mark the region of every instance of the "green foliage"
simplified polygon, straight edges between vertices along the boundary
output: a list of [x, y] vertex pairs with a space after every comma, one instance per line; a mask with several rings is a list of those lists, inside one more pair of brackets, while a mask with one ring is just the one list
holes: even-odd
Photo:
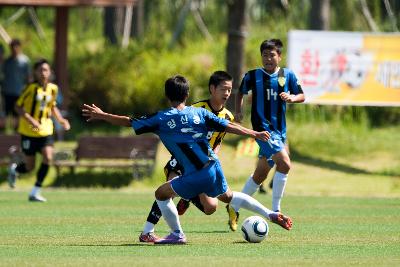
[[[206, 41], [197, 27], [192, 14], [188, 14], [183, 32], [177, 44], [171, 50], [167, 48], [178, 23], [180, 11], [186, 2], [182, 0], [160, 1], [150, 0], [145, 2], [145, 32], [142, 39], [133, 41], [128, 48], [124, 50], [117, 47], [111, 47], [102, 39], [103, 21], [103, 8], [85, 7], [71, 8], [69, 18], [69, 65], [70, 88], [72, 96], [71, 114], [79, 114], [80, 105], [84, 102], [98, 104], [110, 111], [131, 114], [150, 113], [166, 105], [163, 93], [163, 83], [167, 77], [179, 73], [188, 77], [191, 83], [191, 100], [197, 100], [208, 96], [207, 83], [210, 73], [218, 69], [225, 69], [226, 24], [227, 6], [226, 1], [201, 1], [199, 12], [215, 41], [211, 43]], [[292, 29], [307, 29], [310, 0], [290, 1], [289, 9], [284, 9], [279, 1], [249, 0], [248, 5], [249, 22], [247, 27], [248, 35], [246, 43], [246, 70], [260, 66], [259, 45], [262, 40], [274, 37], [282, 40], [287, 48], [287, 32]], [[25, 52], [33, 61], [40, 57], [52, 59], [54, 52], [54, 30], [55, 8], [41, 7], [35, 9], [45, 33], [45, 39], [41, 41], [26, 13], [14, 23], [7, 24], [7, 19], [17, 11], [17, 7], [3, 7], [0, 11], [1, 16], [0, 21], [8, 32], [22, 40]], [[342, 119], [347, 123], [359, 123], [373, 127], [390, 125], [399, 122], [399, 108], [301, 106], [295, 111], [296, 120], [305, 120]], [[361, 11], [359, 1], [331, 1], [331, 30], [370, 31]], [[382, 1], [376, 0], [367, 2], [374, 18], [382, 31], [391, 31], [391, 26]], [[391, 1], [393, 12], [399, 18], [399, 0]], [[286, 50], [281, 64], [285, 65]]]
[[219, 68], [212, 55], [220, 50], [213, 44], [191, 44], [184, 50], [178, 49], [170, 51], [165, 48], [150, 47], [134, 42], [129, 48], [124, 50], [114, 47], [106, 46], [93, 53], [87, 52], [70, 62], [71, 86], [73, 94], [72, 108], [78, 110], [82, 103], [95, 103], [107, 110], [118, 113], [133, 114], [151, 113], [167, 105], [164, 95], [164, 81], [172, 75], [181, 74], [188, 78], [191, 84], [191, 95], [196, 98], [207, 95], [207, 86], [210, 73]]

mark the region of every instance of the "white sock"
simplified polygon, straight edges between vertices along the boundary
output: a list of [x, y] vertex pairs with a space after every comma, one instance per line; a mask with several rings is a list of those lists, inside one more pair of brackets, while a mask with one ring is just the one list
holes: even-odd
[[242, 190], [242, 193], [244, 193], [250, 196], [251, 196], [259, 189], [259, 185], [255, 183], [255, 181], [253, 179], [253, 175], [251, 175], [246, 182]]
[[272, 203], [272, 209], [275, 211], [281, 211], [281, 206], [280, 208], [281, 201], [285, 188], [287, 181], [288, 174], [284, 174], [277, 171], [276, 172], [273, 178]]
[[257, 213], [263, 216], [269, 220], [269, 215], [274, 212], [268, 209], [255, 199], [248, 195], [241, 192], [235, 192], [234, 190], [232, 199], [229, 205], [230, 205], [237, 211], [241, 208], [243, 208]]
[[30, 194], [30, 196], [34, 196], [40, 193], [40, 191], [41, 187], [34, 186]]
[[158, 200], [156, 200], [159, 207], [161, 211], [163, 217], [169, 226], [172, 232], [175, 233], [183, 233], [180, 223], [177, 209], [171, 198], [169, 199], [164, 201]]
[[146, 221], [143, 231], [143, 234], [148, 234], [146, 233], [154, 232], [155, 225], [153, 223]]

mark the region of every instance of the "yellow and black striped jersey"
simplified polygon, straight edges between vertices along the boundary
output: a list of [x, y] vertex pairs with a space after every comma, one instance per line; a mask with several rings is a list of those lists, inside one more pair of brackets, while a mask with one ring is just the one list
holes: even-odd
[[41, 137], [48, 136], [53, 134], [53, 123], [51, 119], [51, 114], [52, 108], [56, 105], [56, 101], [58, 90], [57, 85], [50, 83], [47, 84], [46, 88], [44, 88], [38, 83], [35, 82], [28, 85], [17, 100], [16, 105], [25, 108], [23, 109], [41, 124], [39, 131], [33, 131], [30, 123], [25, 119], [21, 117], [19, 121], [18, 133], [31, 137]]
[[[218, 111], [213, 110], [210, 103], [209, 104], [209, 100], [204, 100], [195, 103], [191, 106], [204, 108], [213, 113], [217, 116], [221, 118], [224, 118], [230, 121], [234, 121], [234, 117], [230, 111], [224, 107], [220, 110]], [[220, 145], [226, 133], [225, 131], [223, 132], [219, 132], [215, 131], [213, 132], [209, 132], [207, 138], [211, 147], [213, 150], [219, 145]]]

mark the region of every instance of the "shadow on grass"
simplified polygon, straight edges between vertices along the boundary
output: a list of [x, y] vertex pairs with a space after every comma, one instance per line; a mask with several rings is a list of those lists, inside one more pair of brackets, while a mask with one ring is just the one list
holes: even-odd
[[155, 244], [149, 243], [132, 243], [128, 244], [64, 244], [61, 246], [68, 246], [75, 247], [73, 246], [80, 247], [133, 247], [138, 246], [143, 247], [148, 246], [152, 246]]
[[58, 187], [73, 187], [77, 188], [82, 187], [100, 187], [119, 188], [124, 187], [130, 184], [134, 178], [132, 177], [132, 173], [126, 172], [107, 170], [108, 171], [100, 172], [81, 171], [74, 174], [68, 173], [64, 173], [59, 177], [55, 180], [51, 186]]
[[375, 171], [373, 172], [343, 164], [310, 156], [301, 154], [301, 153], [292, 147], [290, 147], [290, 156], [293, 160], [304, 164], [332, 170], [346, 173], [355, 174], [378, 175], [394, 177], [400, 177], [400, 172], [394, 171], [396, 170], [390, 171]]

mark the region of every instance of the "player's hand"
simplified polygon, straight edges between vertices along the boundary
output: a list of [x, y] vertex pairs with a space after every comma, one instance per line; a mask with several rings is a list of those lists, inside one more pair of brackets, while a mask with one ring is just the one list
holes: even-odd
[[40, 130], [41, 125], [40, 124], [37, 120], [33, 119], [29, 121], [31, 125], [31, 130], [35, 132], [41, 131]]
[[101, 109], [94, 104], [90, 105], [84, 104], [82, 110], [82, 114], [85, 118], [86, 116], [86, 121], [89, 122], [93, 120], [100, 119], [103, 114], [105, 114]]
[[239, 112], [235, 114], [234, 117], [235, 122], [241, 123], [243, 119], [243, 114], [240, 112]]
[[295, 102], [293, 100], [294, 95], [290, 95], [289, 93], [283, 92], [279, 94], [279, 95], [283, 101], [288, 102], [286, 103], [291, 103]]
[[270, 133], [266, 131], [262, 131], [264, 132], [256, 132], [256, 136], [255, 138], [260, 140], [263, 141], [268, 141], [268, 140], [270, 137]]
[[71, 127], [69, 121], [65, 119], [61, 121], [60, 122], [60, 123], [64, 129], [65, 130], [67, 131], [70, 130]]

